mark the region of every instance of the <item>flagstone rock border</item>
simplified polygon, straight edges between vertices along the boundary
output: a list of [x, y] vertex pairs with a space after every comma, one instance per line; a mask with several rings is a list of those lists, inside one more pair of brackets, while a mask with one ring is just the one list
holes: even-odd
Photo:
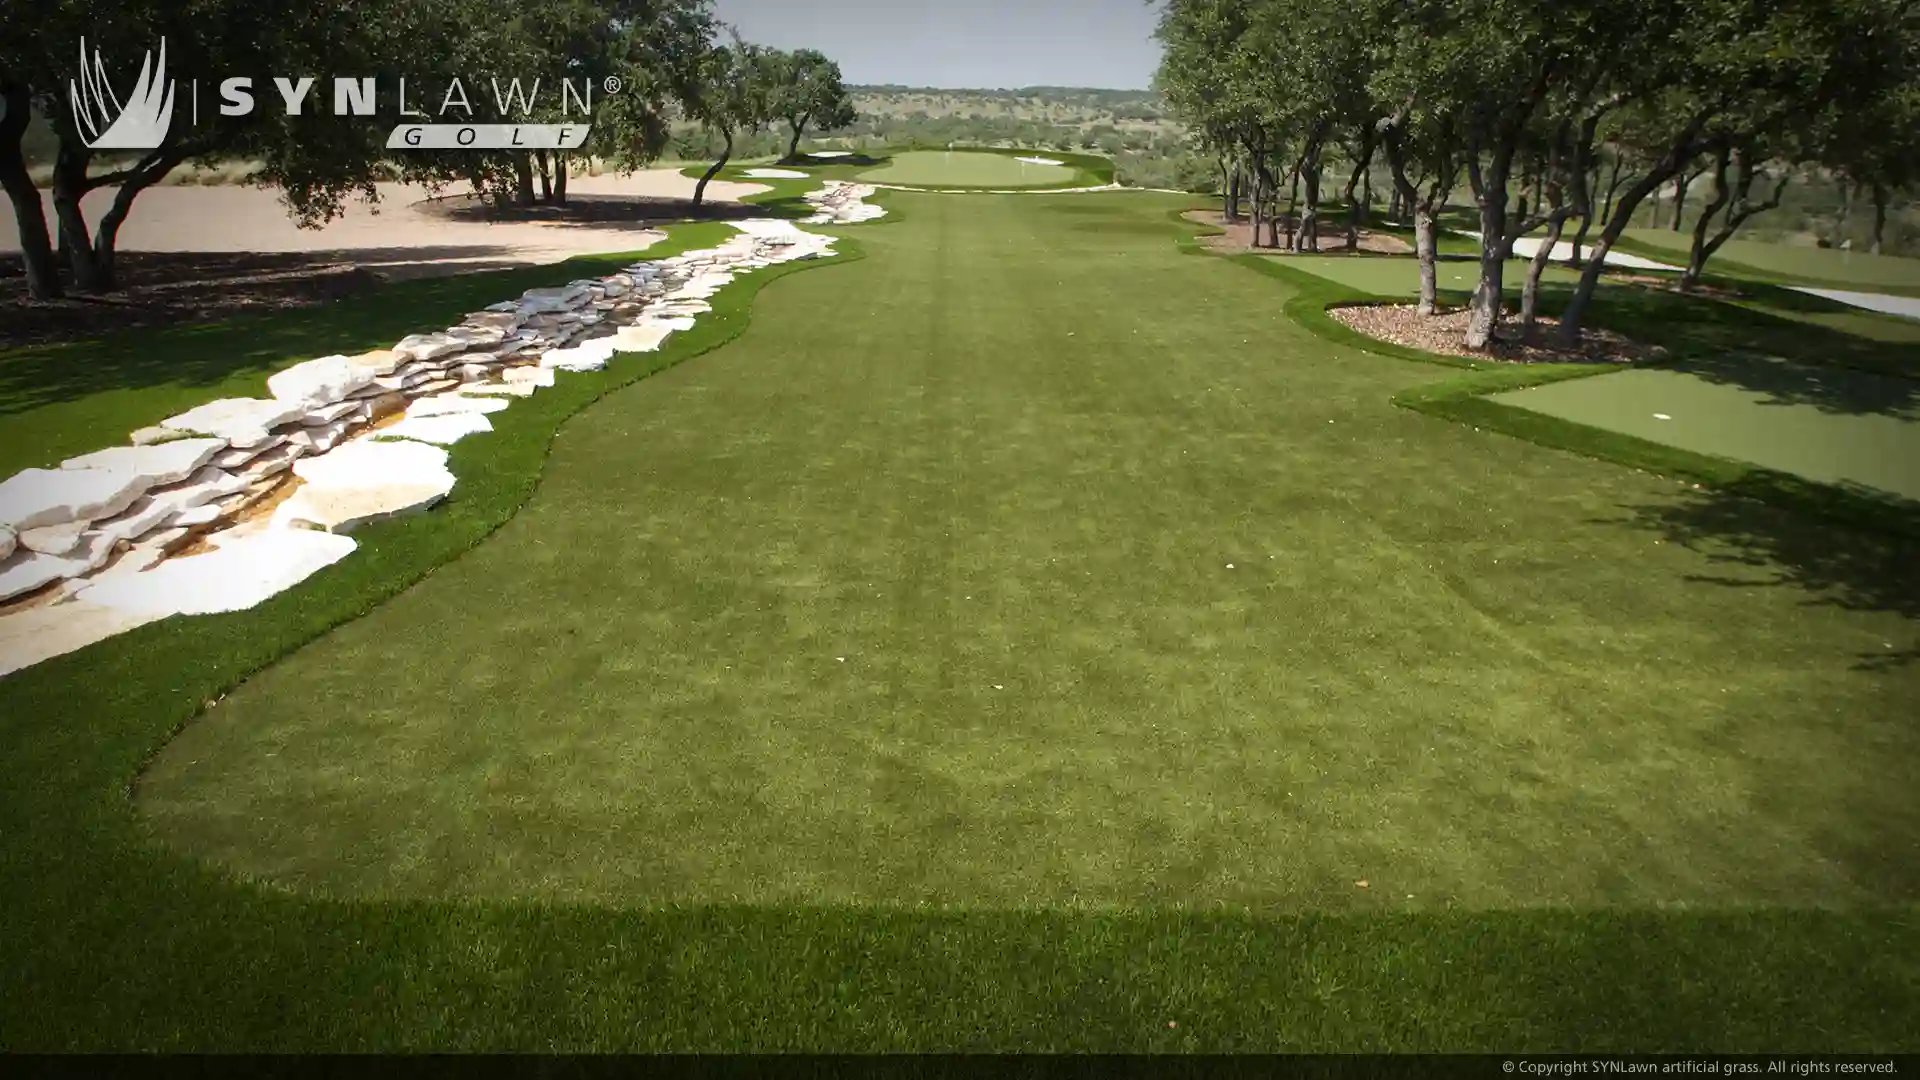
[[[741, 273], [794, 260], [833, 256], [833, 239], [773, 218], [732, 222], [739, 235], [712, 249], [636, 263], [616, 274], [538, 289], [488, 307], [441, 331], [409, 335], [387, 350], [306, 360], [268, 379], [269, 398], [213, 401], [134, 433], [128, 445], [68, 460], [58, 469], [29, 469], [0, 483], [0, 676], [167, 616], [243, 610], [285, 590], [356, 549], [349, 532], [362, 524], [433, 507], [456, 487], [443, 446], [493, 429], [488, 415], [555, 383], [558, 373], [601, 370], [620, 352], [657, 352], [672, 333], [691, 329], [709, 299]], [[884, 215], [862, 201], [874, 190], [866, 185], [831, 184], [805, 198], [818, 209], [808, 222], [843, 225]]]

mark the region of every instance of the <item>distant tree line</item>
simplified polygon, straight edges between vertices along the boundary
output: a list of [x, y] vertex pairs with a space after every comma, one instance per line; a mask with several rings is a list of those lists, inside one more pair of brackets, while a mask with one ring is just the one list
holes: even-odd
[[[593, 156], [625, 171], [653, 162], [671, 146], [676, 123], [697, 123], [727, 148], [736, 134], [785, 123], [794, 147], [803, 133], [844, 125], [853, 115], [837, 66], [816, 50], [783, 52], [741, 42], [715, 19], [710, 0], [550, 0], [534, 6], [499, 0], [319, 0], [288, 6], [237, 0], [119, 0], [107, 19], [93, 0], [0, 0], [0, 178], [16, 216], [30, 296], [51, 299], [70, 289], [99, 294], [117, 289], [114, 259], [118, 232], [139, 194], [185, 165], [241, 159], [260, 163], [253, 180], [279, 188], [293, 217], [314, 228], [338, 216], [349, 197], [376, 198], [375, 181], [395, 178], [434, 186], [464, 181], [498, 203], [566, 202], [571, 157]], [[148, 152], [108, 153], [91, 150], [68, 101], [68, 83], [81, 75], [83, 35], [88, 49], [124, 63], [166, 42], [168, 74], [178, 83], [251, 75], [259, 99], [249, 115], [189, 118], [179, 101], [164, 144]], [[413, 86], [407, 106], [421, 110], [420, 88], [466, 83], [468, 107], [447, 122], [556, 122], [564, 118], [559, 84], [619, 88], [596, 97], [591, 141], [575, 153], [538, 150], [387, 150], [384, 140], [399, 114], [398, 86], [403, 77]], [[375, 78], [375, 116], [334, 115], [331, 82], [334, 77]], [[315, 78], [307, 106], [291, 116], [275, 99], [274, 76]], [[495, 97], [492, 81], [545, 84], [530, 113], [511, 97]], [[53, 220], [49, 223], [28, 162], [50, 159]], [[80, 212], [83, 197], [104, 187], [115, 195], [95, 226]]]
[[1350, 207], [1349, 230], [1365, 222], [1374, 163], [1386, 163], [1388, 217], [1412, 220], [1421, 272], [1420, 311], [1435, 311], [1435, 220], [1458, 184], [1470, 190], [1482, 241], [1466, 345], [1485, 349], [1501, 317], [1503, 277], [1516, 240], [1538, 232], [1544, 241], [1525, 278], [1521, 304], [1523, 332], [1532, 331], [1540, 279], [1553, 244], [1571, 232], [1582, 277], [1560, 319], [1561, 342], [1576, 343], [1605, 258], [1648, 199], [1670, 190], [1676, 215], [1701, 183], [1712, 188], [1694, 223], [1683, 287], [1695, 286], [1711, 256], [1748, 220], [1780, 205], [1791, 177], [1817, 165], [1873, 206], [1873, 248], [1879, 248], [1890, 201], [1920, 180], [1920, 7], [1907, 0], [1608, 0], [1342, 0], [1166, 0], [1157, 36], [1166, 48], [1156, 83], [1218, 169], [1229, 214], [1246, 206], [1265, 244], [1317, 251], [1322, 207], [1335, 189]]

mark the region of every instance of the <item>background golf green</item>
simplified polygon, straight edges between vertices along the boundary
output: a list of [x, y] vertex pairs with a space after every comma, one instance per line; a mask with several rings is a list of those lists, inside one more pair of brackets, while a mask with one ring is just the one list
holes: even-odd
[[[1038, 165], [1018, 161], [1013, 155], [957, 151], [907, 151], [894, 154], [887, 165], [861, 173], [858, 178], [865, 182], [927, 187], [970, 187], [1011, 188], [1057, 186], [1074, 180], [1075, 170], [1064, 165]], [[1029, 156], [1044, 158], [1045, 153], [1035, 153]]]

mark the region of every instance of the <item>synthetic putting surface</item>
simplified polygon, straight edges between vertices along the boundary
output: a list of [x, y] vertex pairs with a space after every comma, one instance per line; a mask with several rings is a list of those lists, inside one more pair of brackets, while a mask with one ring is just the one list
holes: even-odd
[[[1075, 170], [1065, 165], [1038, 165], [1018, 161], [1014, 156], [966, 151], [908, 151], [895, 154], [886, 166], [861, 173], [858, 178], [865, 182], [936, 188], [945, 187], [1018, 188], [1069, 185], [1075, 178]], [[1046, 154], [1037, 152], [1031, 156], [1044, 158]]]
[[[607, 396], [560, 432], [532, 503], [492, 538], [391, 601], [258, 674], [172, 739], [140, 780], [136, 807], [151, 837], [251, 877], [335, 895], [755, 904], [940, 905], [1008, 913], [1100, 909], [1427, 914], [1573, 905], [1585, 911], [1781, 904], [1828, 909], [1910, 903], [1920, 893], [1913, 715], [1920, 665], [1870, 665], [1912, 645], [1912, 626], [1895, 603], [1822, 604], [1741, 547], [1731, 529], [1685, 545], [1670, 537], [1714, 508], [1674, 482], [1393, 408], [1392, 393], [1436, 378], [1436, 368], [1328, 346], [1284, 317], [1285, 286], [1226, 260], [1177, 255], [1165, 217], [1179, 202], [1139, 193], [1049, 197], [890, 196], [896, 221], [859, 231], [867, 259], [782, 279], [758, 297], [750, 329], [732, 345]], [[1911, 589], [1911, 565], [1874, 566], [1879, 589]], [[1793, 526], [1761, 506], [1739, 519], [1747, 533]], [[1828, 532], [1823, 551], [1855, 551], [1855, 539]]]
[[[1890, 290], [1907, 294], [1920, 293], [1920, 259], [1741, 239], [1736, 237], [1727, 241], [1707, 264], [1708, 273], [1749, 271], [1766, 278], [1813, 284], [1828, 284], [1835, 288], [1860, 291]], [[1624, 233], [1629, 240], [1656, 250], [1678, 265], [1683, 265], [1690, 249], [1691, 233], [1663, 229], [1633, 228]]]
[[1752, 357], [1733, 361], [1685, 361], [1668, 368], [1645, 368], [1556, 383], [1497, 395], [1492, 400], [1687, 450], [1748, 462], [1818, 482], [1857, 484], [1920, 500], [1920, 382], [1843, 370], [1809, 368], [1780, 360]]

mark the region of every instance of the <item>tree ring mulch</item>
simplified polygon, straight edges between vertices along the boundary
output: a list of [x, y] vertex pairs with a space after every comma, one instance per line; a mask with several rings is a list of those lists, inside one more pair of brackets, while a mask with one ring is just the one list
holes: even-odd
[[1518, 323], [1507, 318], [1497, 326], [1491, 347], [1485, 353], [1470, 351], [1463, 344], [1471, 312], [1466, 308], [1442, 309], [1436, 314], [1422, 317], [1414, 304], [1356, 304], [1328, 308], [1328, 314], [1342, 324], [1375, 339], [1436, 354], [1513, 363], [1596, 363], [1629, 364], [1665, 356], [1664, 348], [1635, 341], [1613, 331], [1591, 327], [1584, 328], [1580, 346], [1573, 350], [1560, 349], [1554, 339], [1559, 320], [1548, 316], [1537, 317], [1534, 341], [1520, 341]]

